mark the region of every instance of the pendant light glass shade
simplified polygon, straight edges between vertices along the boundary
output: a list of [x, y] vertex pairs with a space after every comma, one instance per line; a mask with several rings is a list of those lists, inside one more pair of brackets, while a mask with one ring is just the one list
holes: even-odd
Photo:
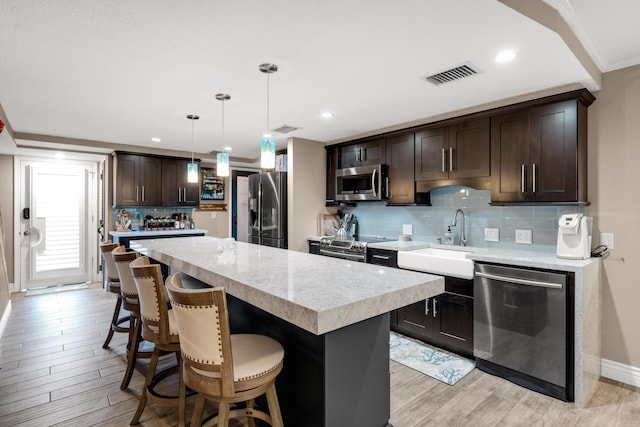
[[266, 63], [259, 65], [259, 70], [267, 75], [267, 128], [266, 126], [267, 131], [263, 136], [261, 142], [261, 168], [266, 169], [275, 169], [275, 141], [268, 132], [269, 128], [269, 109], [270, 105], [269, 92], [269, 75], [278, 71], [278, 68], [275, 64]]
[[275, 140], [269, 135], [263, 135], [261, 142], [261, 168], [266, 169], [275, 169]]
[[187, 181], [190, 183], [197, 183], [199, 180], [198, 173], [199, 175], [199, 166], [197, 162], [191, 162], [187, 164]]
[[187, 164], [187, 181], [190, 183], [199, 183], [199, 167], [198, 163], [194, 161], [194, 154], [193, 150], [194, 144], [194, 121], [200, 119], [198, 115], [191, 114], [187, 115], [187, 119], [191, 120], [192, 124], [192, 155], [191, 162]]
[[[229, 167], [230, 165], [229, 154], [225, 152], [219, 152], [216, 157], [217, 169], [216, 175], [219, 177], [229, 177]], [[222, 93], [215, 94], [216, 99], [222, 102], [221, 127], [221, 140], [223, 146], [224, 144], [224, 119], [225, 115], [224, 103], [230, 99], [230, 95]]]
[[220, 152], [222, 153], [217, 153], [217, 176], [222, 177], [228, 177], [229, 175], [229, 154], [225, 152]]

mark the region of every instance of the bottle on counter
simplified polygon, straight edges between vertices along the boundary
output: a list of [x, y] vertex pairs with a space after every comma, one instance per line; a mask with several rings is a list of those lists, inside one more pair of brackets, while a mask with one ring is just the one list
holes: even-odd
[[444, 244], [453, 244], [453, 233], [450, 226], [448, 226], [448, 228], [446, 232], [445, 233], [444, 240]]
[[189, 222], [189, 229], [195, 229], [195, 224], [193, 218], [190, 217]]

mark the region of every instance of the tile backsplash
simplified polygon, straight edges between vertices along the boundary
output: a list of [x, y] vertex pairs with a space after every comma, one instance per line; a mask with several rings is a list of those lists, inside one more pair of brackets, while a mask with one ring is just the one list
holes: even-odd
[[[142, 213], [142, 217], [149, 215], [155, 218], [160, 218], [167, 217], [171, 218], [173, 214], [181, 213], [185, 213], [189, 219], [193, 214], [193, 208], [180, 207], [164, 208], [153, 208], [139, 207], [137, 208], [134, 207], [130, 208], [124, 208], [125, 211], [129, 212], [132, 221], [139, 217]], [[112, 208], [112, 224], [114, 224], [114, 229], [121, 209], [117, 208]]]
[[[351, 212], [358, 218], [359, 236], [368, 236], [375, 235], [395, 239], [402, 233], [403, 224], [411, 224], [413, 229], [412, 239], [436, 243], [438, 238], [443, 236], [457, 209], [461, 208], [465, 214], [465, 228], [469, 246], [482, 247], [492, 247], [547, 251], [555, 251], [558, 227], [557, 222], [561, 215], [567, 213], [587, 213], [587, 207], [563, 206], [490, 206], [490, 190], [475, 190], [471, 188], [458, 186], [451, 186], [431, 190], [431, 206], [386, 206], [386, 202], [375, 202], [359, 203], [356, 207], [342, 209], [346, 212]], [[532, 245], [515, 243], [515, 229], [532, 230]], [[499, 229], [499, 242], [489, 242], [484, 240], [484, 231], [486, 227]], [[460, 218], [457, 226], [452, 228], [456, 245], [460, 237]]]

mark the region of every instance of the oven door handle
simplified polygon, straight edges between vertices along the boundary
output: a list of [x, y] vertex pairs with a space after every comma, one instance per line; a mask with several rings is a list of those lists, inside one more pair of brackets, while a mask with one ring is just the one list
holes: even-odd
[[536, 281], [511, 277], [507, 277], [496, 275], [481, 272], [477, 272], [474, 274], [478, 277], [486, 278], [492, 280], [496, 280], [505, 282], [510, 283], [541, 287], [557, 289], [562, 289], [563, 285], [561, 284], [545, 282]]
[[357, 260], [365, 260], [365, 255], [351, 254], [341, 252], [337, 252], [324, 249], [320, 249], [320, 253], [326, 255], [336, 257], [345, 258], [349, 258]]

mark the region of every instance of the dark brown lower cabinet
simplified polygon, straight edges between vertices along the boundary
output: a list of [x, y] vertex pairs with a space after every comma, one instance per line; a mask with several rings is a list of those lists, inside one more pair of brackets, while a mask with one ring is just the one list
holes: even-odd
[[[449, 277], [445, 277], [445, 288], [447, 292], [420, 302], [415, 303], [397, 310], [395, 326], [392, 322], [392, 329], [398, 332], [444, 349], [469, 357], [473, 357], [473, 281]], [[464, 294], [449, 292], [449, 290], [462, 290]]]

